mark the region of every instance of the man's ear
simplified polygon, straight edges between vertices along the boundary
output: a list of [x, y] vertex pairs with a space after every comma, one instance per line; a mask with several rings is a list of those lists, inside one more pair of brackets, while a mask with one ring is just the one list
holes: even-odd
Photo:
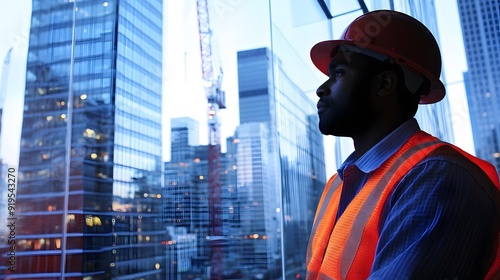
[[388, 96], [396, 92], [397, 90], [397, 83], [399, 82], [396, 73], [392, 71], [388, 70], [386, 70], [377, 75], [377, 80], [378, 82], [377, 95], [382, 97], [384, 96]]

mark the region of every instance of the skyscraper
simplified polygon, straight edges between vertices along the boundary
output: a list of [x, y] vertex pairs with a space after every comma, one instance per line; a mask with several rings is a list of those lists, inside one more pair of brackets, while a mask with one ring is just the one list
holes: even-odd
[[235, 206], [239, 214], [239, 222], [235, 233], [236, 239], [232, 247], [237, 247], [241, 253], [235, 256], [236, 262], [240, 267], [247, 267], [242, 274], [248, 277], [252, 274], [260, 275], [262, 279], [275, 279], [281, 275], [279, 262], [282, 257], [275, 252], [280, 252], [282, 239], [280, 231], [281, 213], [280, 208], [281, 200], [280, 191], [277, 187], [277, 181], [280, 175], [274, 173], [272, 162], [273, 158], [269, 139], [268, 124], [264, 122], [247, 122], [239, 125], [235, 133], [234, 155], [236, 156], [237, 178], [234, 192], [238, 202]]
[[[287, 75], [281, 64], [277, 54], [273, 54], [268, 48], [260, 48], [238, 52], [238, 82], [239, 88], [240, 122], [242, 126], [251, 123], [264, 123], [267, 146], [268, 163], [265, 167], [270, 174], [269, 183], [263, 186], [263, 191], [255, 187], [255, 192], [263, 192], [265, 200], [260, 203], [269, 205], [273, 198], [269, 198], [266, 194], [277, 193], [279, 206], [276, 210], [271, 207], [262, 209], [268, 211], [267, 216], [278, 213], [276, 223], [280, 226], [276, 229], [280, 238], [280, 247], [271, 255], [281, 265], [279, 274], [268, 270], [268, 280], [279, 275], [284, 279], [289, 279], [299, 276], [305, 270], [304, 263], [307, 243], [315, 212], [326, 178], [322, 137], [317, 128], [318, 118], [314, 104]], [[257, 174], [246, 171], [251, 176], [258, 180]], [[256, 152], [251, 157], [263, 156]], [[255, 208], [248, 208], [244, 211], [255, 211]], [[240, 173], [238, 173], [238, 182], [241, 182]], [[238, 151], [237, 158], [242, 155]], [[257, 158], [252, 158], [257, 162]]]
[[[225, 276], [234, 279], [291, 279], [303, 276], [307, 240], [321, 191], [325, 183], [325, 168], [322, 137], [317, 129], [317, 116], [314, 104], [287, 76], [277, 58], [266, 48], [238, 52], [238, 76], [240, 111], [240, 124], [237, 128], [234, 136], [227, 139], [227, 152], [221, 155], [221, 176], [223, 228], [223, 259]], [[211, 265], [208, 258], [210, 248], [208, 238], [208, 150], [206, 146], [190, 146], [193, 131], [197, 131], [193, 121], [184, 118], [172, 120], [171, 161], [165, 164], [165, 210], [164, 222], [173, 226], [178, 230], [197, 235], [197, 249], [196, 256], [191, 255], [193, 265], [186, 268], [184, 276], [199, 277]], [[173, 246], [180, 253], [172, 257], [177, 261], [188, 254], [187, 249]]]
[[498, 172], [500, 172], [500, 76], [500, 30], [499, 26], [500, 14], [500, 6], [498, 0], [457, 0], [467, 60], [468, 71], [464, 74], [464, 78], [473, 134], [474, 143], [476, 155], [488, 161], [496, 167]]
[[[186, 118], [175, 118], [171, 120], [171, 161], [165, 163], [164, 213], [163, 222], [168, 226], [171, 242], [167, 241], [168, 246], [175, 252], [168, 255], [169, 265], [172, 271], [170, 279], [176, 279], [181, 276], [190, 279], [207, 276], [212, 265], [210, 258], [209, 207], [209, 171], [208, 146], [198, 145], [198, 124], [194, 119]], [[236, 203], [236, 161], [234, 150], [234, 138], [227, 139], [228, 153], [221, 153], [221, 183], [222, 203], [221, 207], [223, 216], [224, 247], [223, 252], [223, 271], [226, 278], [236, 275], [236, 271], [243, 269], [238, 262], [242, 238], [238, 238], [238, 230], [241, 226], [238, 214], [240, 206]]]
[[171, 119], [171, 162], [182, 162], [188, 160], [192, 160], [194, 157], [194, 147], [199, 146], [199, 126], [198, 122], [191, 118], [184, 117], [182, 118], [175, 118]]
[[138, 1], [34, 0], [29, 43], [24, 111], [20, 153], [16, 213], [17, 217], [16, 238], [17, 266], [14, 277], [25, 279], [165, 279], [165, 247], [161, 245], [166, 232], [161, 222], [161, 145], [162, 1]]

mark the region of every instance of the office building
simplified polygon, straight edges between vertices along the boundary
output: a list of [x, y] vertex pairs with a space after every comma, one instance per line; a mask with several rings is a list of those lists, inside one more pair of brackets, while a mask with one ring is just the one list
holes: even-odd
[[24, 112], [21, 136], [16, 213], [16, 272], [8, 278], [32, 279], [165, 279], [167, 246], [162, 245], [166, 231], [162, 224], [161, 157], [162, 24], [162, 0], [147, 1], [117, 0], [105, 1], [59, 1], [33, 0], [27, 67]]
[[[263, 205], [263, 217], [277, 217], [265, 222], [275, 223], [274, 228], [279, 244], [275, 251], [269, 251], [268, 257], [274, 261], [273, 266], [259, 272], [264, 274], [266, 279], [291, 279], [298, 276], [305, 271], [304, 258], [308, 239], [318, 201], [325, 183], [325, 168], [322, 136], [317, 129], [318, 120], [315, 105], [287, 75], [277, 54], [273, 54], [267, 47], [237, 52], [240, 117], [240, 127], [252, 128], [250, 123], [261, 123], [265, 126], [259, 129], [258, 135], [265, 136], [266, 140], [262, 144], [248, 134], [247, 146], [255, 142], [258, 147], [266, 143], [267, 149], [259, 151], [250, 149], [246, 152], [253, 162], [260, 164], [259, 157], [267, 156], [266, 161], [262, 160], [263, 168], [270, 177], [263, 176], [253, 169], [248, 170], [238, 167], [238, 184], [245, 182], [246, 178], [240, 178], [244, 174], [256, 180], [262, 178], [262, 190], [256, 186], [254, 191], [263, 193], [260, 199], [257, 194], [251, 194], [258, 205]], [[238, 150], [237, 158], [243, 157], [243, 150]], [[267, 195], [277, 194], [277, 202]], [[256, 206], [241, 211], [256, 211]], [[240, 192], [241, 202], [246, 200]], [[277, 203], [279, 207], [272, 207]]]
[[[211, 248], [210, 237], [210, 203], [208, 146], [198, 144], [198, 122], [190, 118], [175, 118], [171, 120], [171, 160], [165, 163], [165, 179], [163, 215], [163, 224], [168, 227], [171, 242], [166, 244], [174, 251], [167, 255], [172, 278], [192, 279], [208, 275], [213, 264], [210, 255]], [[241, 249], [241, 238], [237, 238], [237, 231], [240, 226], [239, 207], [236, 200], [236, 158], [233, 152], [229, 152], [237, 141], [231, 138], [227, 140], [228, 152], [221, 154], [220, 184], [221, 188], [221, 206], [223, 218], [223, 232], [224, 242], [222, 263], [215, 264], [222, 266], [225, 277], [233, 277], [242, 268], [236, 263]], [[195, 248], [188, 246], [195, 244]]]
[[280, 255], [282, 238], [280, 229], [281, 213], [281, 193], [277, 183], [280, 176], [274, 173], [272, 162], [273, 158], [269, 138], [268, 124], [264, 122], [247, 122], [239, 125], [235, 132], [233, 150], [236, 157], [237, 176], [234, 192], [237, 199], [234, 208], [238, 210], [238, 226], [234, 233], [235, 240], [231, 244], [233, 248], [238, 248], [239, 254], [234, 254], [234, 263], [240, 267], [244, 276], [249, 277], [253, 274], [264, 279], [276, 279], [280, 275], [281, 266], [276, 264], [282, 260]]
[[187, 160], [192, 160], [194, 157], [194, 147], [199, 146], [199, 125], [197, 121], [191, 118], [185, 117], [181, 118], [171, 118], [171, 162], [181, 162]]
[[[224, 236], [223, 263], [225, 277], [244, 279], [255, 277], [262, 279], [289, 279], [303, 276], [306, 247], [316, 208], [325, 180], [325, 169], [322, 136], [317, 129], [317, 116], [314, 104], [287, 76], [277, 58], [266, 48], [238, 52], [238, 76], [240, 111], [240, 124], [237, 128], [234, 136], [227, 139], [227, 151], [221, 155], [221, 175], [223, 227]], [[203, 270], [210, 266], [209, 251], [210, 245], [207, 241], [208, 215], [208, 150], [206, 146], [190, 146], [191, 131], [195, 126], [192, 122], [172, 120], [171, 162], [165, 163], [165, 223], [173, 223], [176, 228], [185, 228], [186, 232], [197, 234], [197, 251], [191, 267], [183, 275], [199, 276], [207, 273]]]
[[457, 0], [467, 61], [468, 70], [464, 75], [464, 79], [471, 121], [475, 151], [477, 156], [488, 161], [495, 166], [500, 173], [500, 78], [500, 30], [499, 26], [500, 14], [500, 6], [498, 0]]

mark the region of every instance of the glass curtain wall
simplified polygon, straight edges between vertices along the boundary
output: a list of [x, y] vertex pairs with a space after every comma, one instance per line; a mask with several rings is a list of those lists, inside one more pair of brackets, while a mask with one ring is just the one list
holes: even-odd
[[[309, 52], [314, 43], [338, 37], [351, 20], [363, 13], [359, 0], [302, 1], [290, 0], [143, 0], [33, 0], [26, 75], [18, 173], [15, 252], [16, 270], [12, 272], [4, 260], [1, 265], [4, 279], [270, 279], [305, 279], [305, 259], [310, 229], [324, 184], [335, 169], [335, 154], [338, 162], [350, 152], [350, 139], [323, 138], [317, 127], [316, 88], [327, 79], [310, 62]], [[216, 136], [221, 149], [216, 170], [218, 183], [212, 184], [214, 155], [209, 152], [209, 135]], [[224, 108], [215, 111], [207, 98], [207, 88], [214, 87], [225, 96]], [[7, 243], [0, 246], [6, 261], [12, 249]], [[202, 79], [209, 69], [214, 80]], [[395, 1], [372, 1], [386, 6]], [[2, 240], [8, 240], [8, 231]]]
[[21, 134], [15, 224], [14, 247], [7, 247], [6, 251], [15, 252], [13, 269], [4, 269], [10, 279], [165, 279], [166, 247], [162, 245], [166, 232], [161, 223], [162, 206], [161, 193], [161, 144], [162, 2], [59, 0], [41, 1], [33, 0], [27, 64], [24, 108]]
[[[206, 146], [192, 147], [186, 143], [182, 145], [171, 143], [171, 157], [167, 160], [165, 190], [175, 201], [166, 205], [164, 212], [170, 215], [165, 221], [178, 230], [197, 237], [197, 251], [190, 265], [176, 270], [182, 279], [205, 278], [222, 267], [224, 279], [304, 279], [306, 248], [317, 202], [326, 179], [323, 140], [317, 129], [314, 89], [323, 81], [308, 58], [310, 47], [318, 40], [331, 38], [330, 24], [317, 1], [258, 1], [208, 1], [211, 35], [212, 63], [215, 76], [222, 76], [221, 90], [225, 91], [226, 108], [219, 111], [219, 117], [222, 148], [221, 186], [224, 241], [222, 261], [216, 262], [209, 254], [211, 237], [206, 228], [211, 222], [198, 219], [201, 213], [208, 210], [211, 197], [207, 197], [210, 186], [206, 181], [209, 161], [203, 152]], [[166, 19], [169, 23], [166, 32], [166, 111], [179, 118], [188, 116], [199, 121], [200, 144], [207, 143], [208, 127], [206, 113], [207, 101], [200, 78], [202, 74], [196, 0], [180, 2], [167, 1]], [[179, 255], [193, 254], [172, 242], [171, 247]], [[198, 149], [191, 158], [173, 156], [184, 151]], [[188, 136], [191, 127], [186, 124], [181, 130]], [[171, 127], [171, 133], [178, 135], [180, 127]], [[189, 100], [185, 105], [175, 101]]]

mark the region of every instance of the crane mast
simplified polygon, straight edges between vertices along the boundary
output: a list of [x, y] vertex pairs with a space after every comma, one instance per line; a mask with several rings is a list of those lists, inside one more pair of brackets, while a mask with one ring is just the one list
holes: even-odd
[[221, 89], [221, 85], [223, 73], [221, 68], [216, 76], [214, 70], [214, 59], [212, 47], [212, 32], [210, 27], [208, 3], [207, 0], [197, 0], [197, 9], [200, 49], [201, 56], [202, 76], [207, 102], [208, 136], [208, 169], [209, 191], [209, 226], [207, 239], [210, 245], [210, 261], [211, 265], [210, 275], [210, 279], [214, 280], [223, 279], [223, 264], [222, 243], [224, 239], [223, 226], [223, 221], [220, 172], [221, 164], [220, 160], [221, 156], [219, 110], [225, 108], [225, 93]]

